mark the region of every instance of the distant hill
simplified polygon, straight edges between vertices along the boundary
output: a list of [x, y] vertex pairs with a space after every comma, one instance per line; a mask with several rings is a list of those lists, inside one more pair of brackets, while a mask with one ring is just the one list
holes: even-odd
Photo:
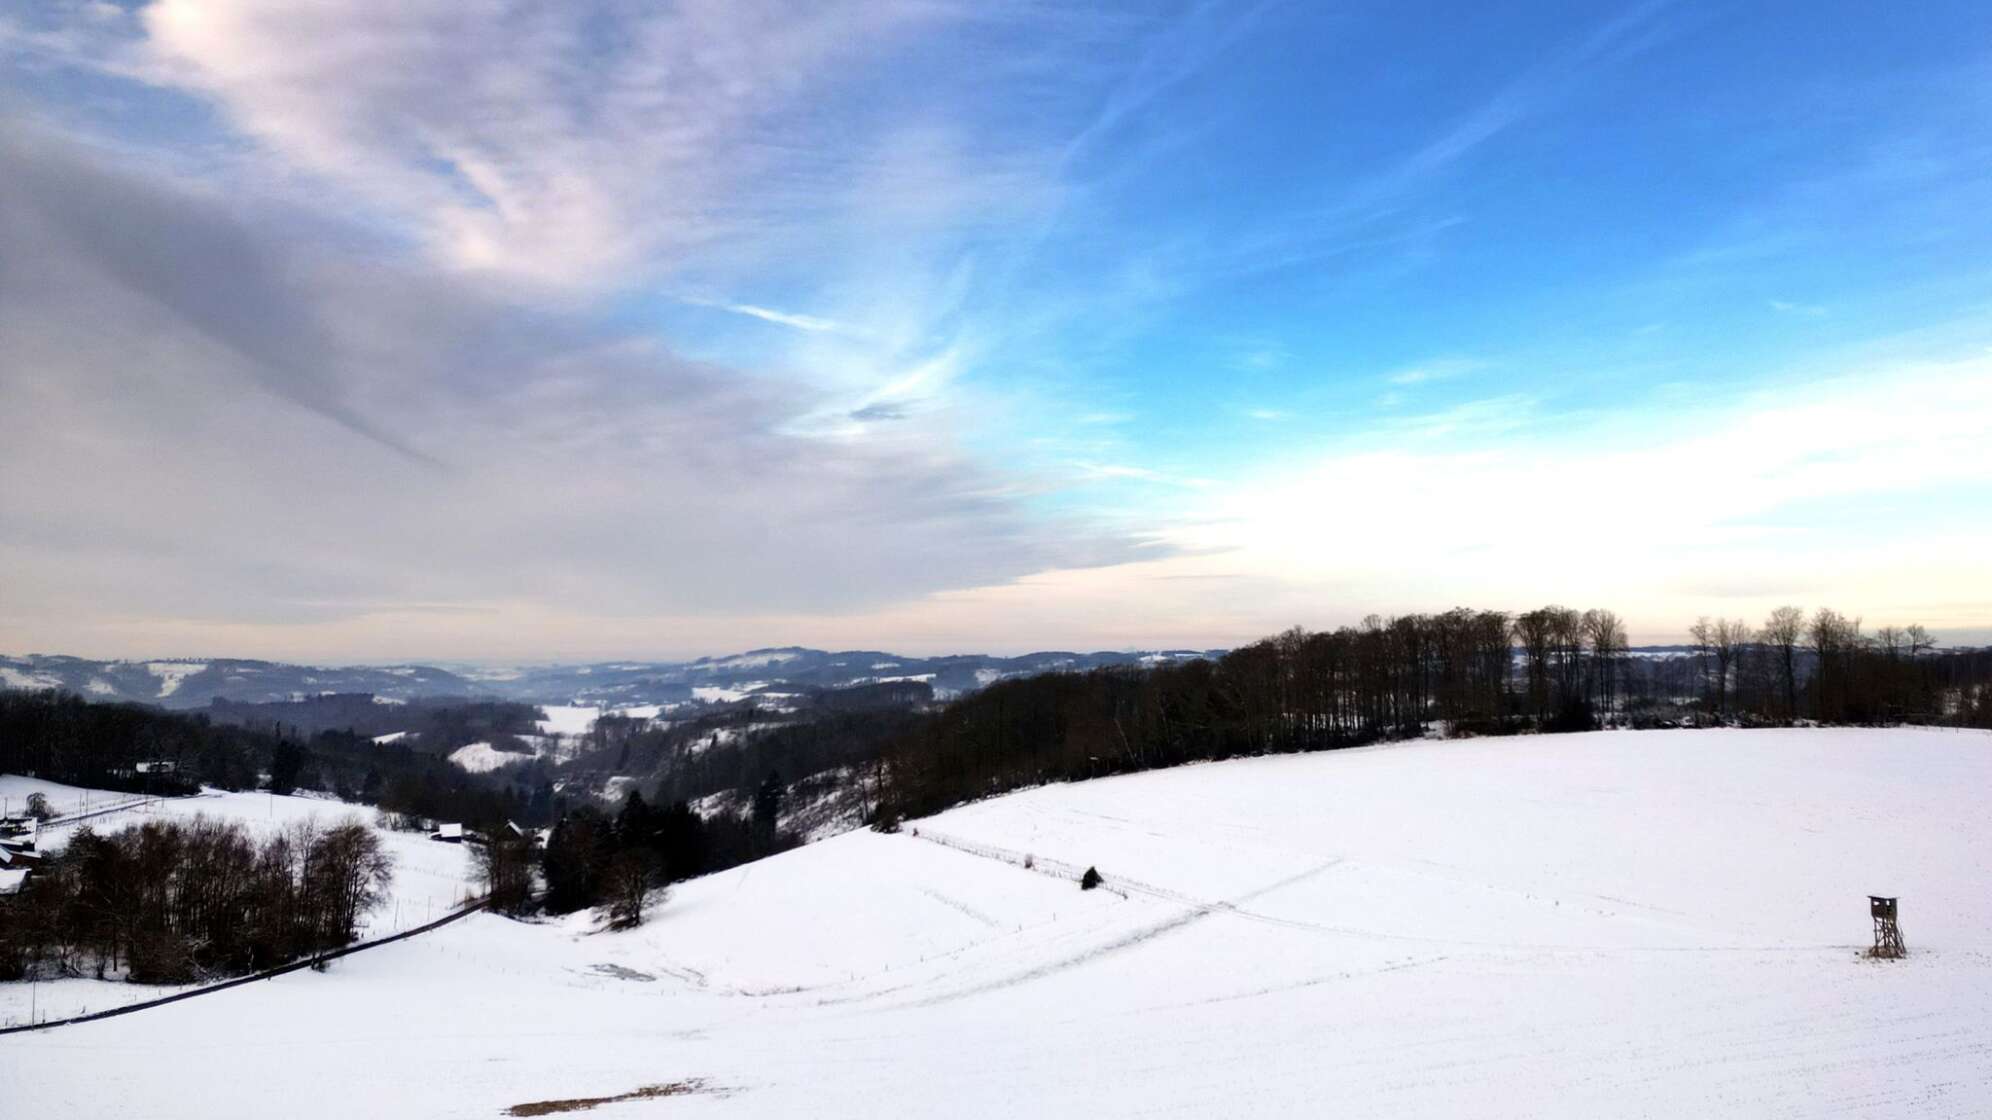
[[205, 708], [217, 699], [253, 703], [293, 700], [328, 693], [368, 693], [392, 700], [439, 696], [491, 696], [492, 692], [449, 670], [426, 666], [348, 667], [317, 667], [244, 659], [174, 659], [143, 661], [103, 661], [64, 656], [34, 655], [25, 657], [0, 657], [0, 687], [19, 689], [62, 689], [93, 700], [140, 702], [177, 710]]
[[1222, 651], [1094, 652], [1047, 651], [1009, 657], [975, 654], [917, 657], [867, 650], [830, 651], [784, 646], [685, 662], [607, 662], [579, 665], [551, 665], [502, 670], [459, 668], [461, 673], [481, 687], [506, 698], [536, 702], [616, 706], [665, 703], [733, 694], [843, 688], [891, 682], [921, 682], [931, 686], [938, 700], [969, 693], [1001, 679], [1053, 671], [1080, 671], [1107, 666], [1144, 664], [1221, 655]]
[[787, 646], [683, 662], [626, 661], [505, 668], [424, 665], [322, 667], [243, 659], [94, 660], [56, 655], [0, 656], [0, 689], [63, 689], [95, 700], [149, 703], [172, 709], [204, 709], [217, 700], [248, 704], [293, 701], [321, 695], [367, 693], [388, 701], [448, 696], [611, 707], [669, 704], [695, 699], [728, 700], [761, 692], [806, 691], [895, 682], [922, 682], [941, 700], [971, 692], [1000, 679], [1058, 670], [1081, 671], [1105, 666], [1145, 664], [1215, 655], [1222, 651], [1092, 652], [1049, 651], [1009, 657], [972, 654], [914, 658], [877, 651], [828, 651]]

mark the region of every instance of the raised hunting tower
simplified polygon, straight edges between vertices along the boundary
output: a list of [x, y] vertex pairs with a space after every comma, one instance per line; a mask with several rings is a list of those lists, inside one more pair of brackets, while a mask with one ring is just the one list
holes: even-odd
[[1870, 957], [1886, 959], [1899, 959], [1905, 956], [1906, 952], [1897, 921], [1898, 899], [1893, 897], [1869, 896], [1871, 913], [1874, 929], [1874, 943], [1869, 953]]

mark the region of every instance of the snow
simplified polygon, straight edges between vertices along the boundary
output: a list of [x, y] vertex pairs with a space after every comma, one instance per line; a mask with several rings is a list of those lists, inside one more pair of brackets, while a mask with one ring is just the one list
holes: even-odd
[[582, 735], [588, 732], [602, 710], [596, 706], [572, 705], [541, 705], [548, 718], [536, 722], [540, 734]]
[[377, 745], [383, 745], [395, 743], [408, 736], [411, 732], [405, 731], [398, 731], [373, 737], [371, 741]]
[[99, 677], [92, 677], [86, 684], [85, 688], [87, 692], [98, 695], [115, 696], [118, 691], [115, 685]]
[[0, 687], [28, 690], [37, 690], [61, 688], [61, 680], [51, 674], [26, 672], [7, 666], [0, 666]]
[[43, 794], [57, 819], [122, 804], [134, 804], [144, 799], [140, 795], [121, 792], [94, 790], [10, 774], [0, 774], [0, 816], [23, 813], [28, 795], [39, 792]]
[[208, 664], [204, 662], [164, 661], [146, 662], [146, 669], [161, 680], [157, 696], [163, 698], [176, 693], [186, 678], [207, 669]]
[[795, 660], [799, 657], [798, 653], [790, 651], [756, 651], [715, 659], [711, 659], [700, 663], [695, 667], [708, 669], [721, 668], [733, 669], [762, 668]]
[[[1992, 1114], [1992, 813], [1992, 734], [1912, 730], [1631, 732], [1437, 742], [1226, 762], [1018, 792], [910, 823], [896, 836], [860, 831], [673, 888], [641, 930], [603, 934], [589, 914], [529, 925], [483, 915], [334, 965], [107, 1022], [3, 1040], [0, 1079], [20, 1115], [256, 1115], [488, 1117], [525, 1102], [626, 1093], [643, 1086], [698, 1078], [714, 1092], [602, 1109], [602, 1115], [773, 1116], [927, 1117], [1230, 1116], [1551, 1117], [1970, 1116]], [[1908, 961], [1866, 962], [1868, 892], [1901, 895]], [[1082, 893], [1070, 878], [1089, 865], [1106, 875], [1103, 889]]]
[[[152, 800], [114, 791], [90, 790], [14, 775], [0, 775], [0, 798], [17, 810], [30, 792], [43, 792], [59, 814], [124, 805], [122, 810], [70, 824], [52, 823], [43, 828], [39, 847], [46, 852], [60, 851], [80, 824], [106, 833], [151, 819], [190, 819], [196, 816], [239, 821], [257, 840], [304, 820], [330, 826], [354, 818], [372, 825], [373, 809], [320, 798], [206, 790], [197, 797]], [[426, 834], [375, 830], [394, 862], [394, 878], [386, 905], [364, 919], [361, 933], [368, 938], [415, 926], [445, 914], [477, 890], [477, 874], [463, 846], [432, 842]], [[157, 998], [176, 989], [88, 979], [70, 979], [30, 985], [0, 982], [0, 1024], [26, 1021], [32, 1003], [42, 1017], [57, 1017]], [[11, 1087], [21, 1078], [8, 1076], [7, 1057], [0, 1057], [0, 1083]]]
[[707, 703], [734, 703], [745, 699], [749, 694], [750, 685], [738, 688], [731, 688], [715, 686], [696, 686], [692, 688], [692, 694], [695, 700]]
[[535, 755], [497, 750], [487, 741], [479, 741], [460, 748], [450, 754], [447, 760], [469, 773], [486, 773], [512, 764], [530, 760]]

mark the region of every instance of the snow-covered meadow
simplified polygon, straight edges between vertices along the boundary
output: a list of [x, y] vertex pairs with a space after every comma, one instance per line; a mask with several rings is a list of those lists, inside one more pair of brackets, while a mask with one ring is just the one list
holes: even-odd
[[[21, 1115], [493, 1117], [516, 1105], [682, 1084], [685, 1092], [600, 1106], [607, 1116], [1234, 1116], [1545, 1117], [1984, 1116], [1992, 1102], [1992, 734], [1932, 731], [1798, 730], [1616, 733], [1442, 742], [1228, 762], [1020, 792], [913, 823], [897, 835], [856, 832], [675, 888], [640, 931], [601, 934], [587, 916], [529, 925], [486, 916], [309, 972], [107, 1022], [0, 1039], [0, 1084]], [[1899, 894], [1911, 958], [1890, 964], [1865, 960], [1868, 892]], [[1093, 864], [1106, 888], [1082, 893], [1070, 877]]]
[[[156, 798], [76, 787], [13, 775], [0, 775], [0, 798], [18, 810], [30, 793], [42, 792], [59, 818], [39, 833], [42, 850], [59, 851], [79, 827], [87, 826], [103, 832], [129, 827], [149, 819], [191, 819], [197, 816], [239, 822], [256, 840], [306, 820], [328, 827], [354, 818], [372, 826], [376, 814], [369, 808], [320, 798], [211, 790], [187, 798]], [[442, 916], [478, 892], [477, 875], [465, 847], [431, 841], [426, 834], [375, 829], [393, 862], [393, 878], [387, 903], [362, 920], [362, 937], [371, 938], [413, 927]], [[0, 983], [0, 1025], [84, 1013], [148, 1000], [178, 989], [87, 979], [67, 979], [30, 985]]]

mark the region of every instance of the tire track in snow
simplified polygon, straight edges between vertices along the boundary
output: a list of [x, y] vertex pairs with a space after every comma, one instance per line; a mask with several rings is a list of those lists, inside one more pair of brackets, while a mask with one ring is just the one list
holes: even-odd
[[[1107, 942], [1024, 970], [904, 1005], [910, 1007], [928, 1007], [1012, 987], [1067, 971], [1165, 936], [1214, 914], [1237, 913], [1236, 905], [1288, 887], [1331, 869], [1344, 861], [1336, 858], [1244, 894], [1234, 900], [1215, 902], [1199, 902], [1173, 892], [1161, 892], [1160, 900], [1190, 907], [1185, 913], [1141, 927]], [[1126, 887], [1130, 881], [1117, 878], [1116, 882]], [[1149, 889], [1137, 891], [1147, 895]], [[1014, 862], [1005, 856], [1003, 862]]]
[[[1101, 888], [1127, 898], [1139, 896], [1192, 908], [1200, 913], [1219, 912], [1268, 925], [1336, 936], [1455, 948], [1570, 954], [1735, 952], [1740, 953], [1800, 953], [1839, 952], [1858, 947], [1845, 944], [1777, 944], [1652, 946], [1563, 944], [1485, 941], [1461, 938], [1400, 933], [1272, 915], [1244, 908], [1242, 904], [1349, 860], [1340, 856], [1321, 866], [1229, 901], [1210, 902], [1185, 893], [1102, 872]], [[997, 846], [966, 840], [923, 829], [907, 829], [914, 838], [1075, 883], [1084, 872], [1070, 864]], [[1488, 887], [1498, 893], [1506, 888]]]
[[944, 894], [929, 887], [920, 887], [921, 893], [939, 903], [950, 908], [983, 925], [992, 928], [1004, 928], [1003, 923], [965, 903]]

